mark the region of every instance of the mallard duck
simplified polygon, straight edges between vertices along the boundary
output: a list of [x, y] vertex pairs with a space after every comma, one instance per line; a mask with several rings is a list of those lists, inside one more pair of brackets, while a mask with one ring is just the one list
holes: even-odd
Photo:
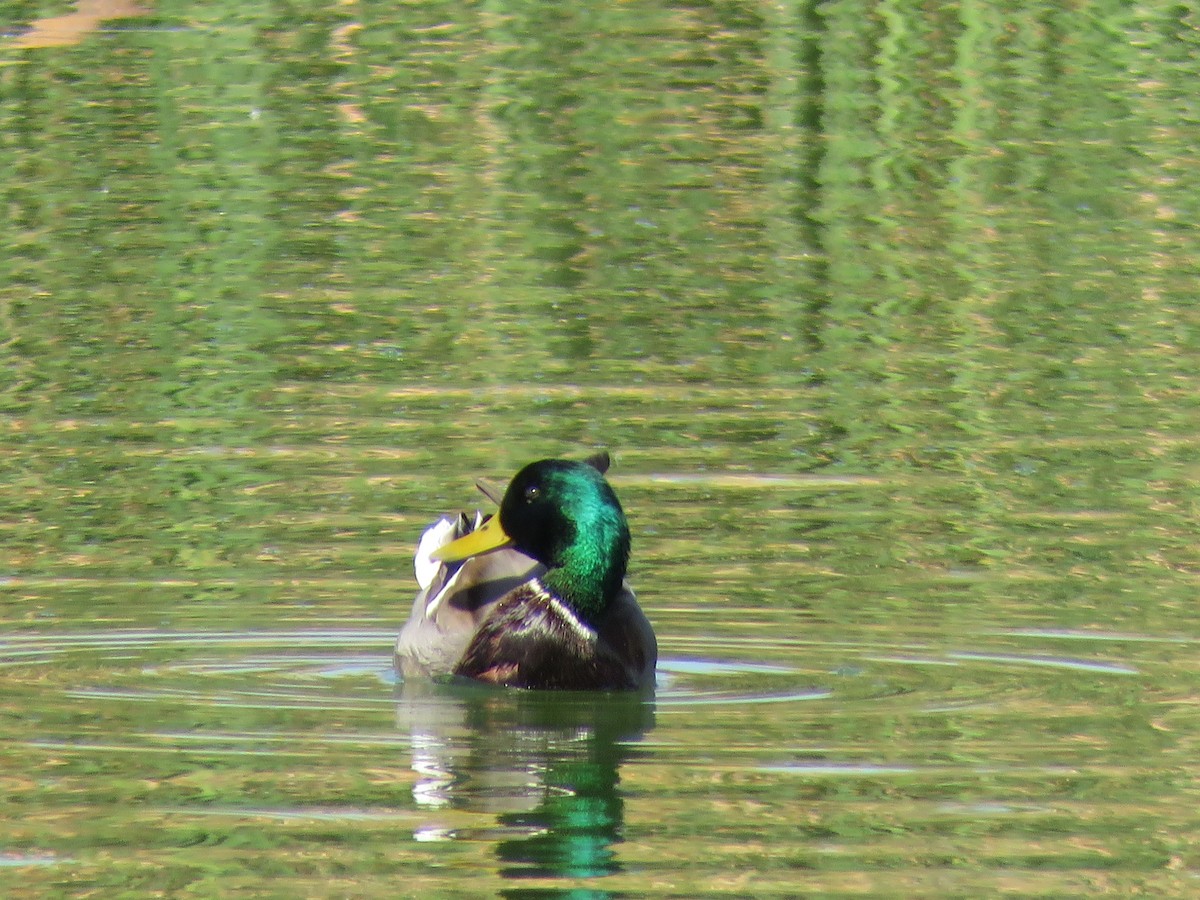
[[[523, 688], [571, 690], [631, 690], [652, 688], [658, 652], [654, 633], [624, 578], [630, 547], [629, 529], [620, 502], [604, 477], [609, 455], [600, 454], [584, 462], [550, 459], [531, 463], [518, 472], [499, 501], [499, 512], [492, 517], [441, 519], [424, 531], [413, 562], [420, 587], [409, 619], [401, 631], [395, 649], [395, 666], [403, 678], [458, 676], [494, 684]], [[495, 500], [494, 492], [482, 483], [479, 487]]]

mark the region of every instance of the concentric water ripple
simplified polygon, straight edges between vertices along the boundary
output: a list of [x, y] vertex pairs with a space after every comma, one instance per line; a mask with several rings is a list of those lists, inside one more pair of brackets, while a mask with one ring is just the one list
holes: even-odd
[[[364, 708], [394, 704], [395, 677], [390, 658], [391, 630], [358, 628], [275, 631], [175, 632], [136, 630], [88, 633], [12, 633], [0, 636], [0, 667], [19, 679], [19, 668], [53, 667], [64, 659], [86, 657], [90, 663], [81, 682], [65, 689], [70, 697], [116, 700], [192, 700], [200, 704], [310, 708]], [[851, 693], [857, 701], [909, 693], [920, 685], [913, 671], [951, 667], [976, 673], [996, 666], [1078, 671], [1115, 676], [1137, 675], [1139, 669], [1118, 659], [1075, 656], [1013, 649], [1013, 642], [1079, 641], [1091, 635], [1010, 631], [999, 636], [1008, 643], [1004, 648], [927, 648], [852, 642], [822, 642], [785, 639], [689, 636], [675, 640], [659, 662], [656, 704], [665, 710], [690, 705], [800, 702], [827, 699], [847, 684], [871, 671], [871, 687], [860, 684]], [[1121, 635], [1109, 640], [1137, 641], [1137, 636]], [[795, 666], [779, 659], [795, 659]]]

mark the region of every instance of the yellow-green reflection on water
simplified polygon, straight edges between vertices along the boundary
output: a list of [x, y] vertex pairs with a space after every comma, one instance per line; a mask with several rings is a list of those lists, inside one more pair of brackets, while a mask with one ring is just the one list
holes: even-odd
[[[1194, 304], [1200, 215], [1194, 22], [1178, 7], [1117, 4], [905, 7], [893, 3], [466, 6], [434, 2], [396, 6], [173, 6], [87, 32], [76, 46], [22, 47], [21, 29], [69, 12], [62, 4], [21, 10], [0, 50], [0, 228], [0, 892], [5, 896], [1120, 896], [1194, 896], [1197, 722], [1195, 494], [1200, 316]], [[437, 514], [477, 504], [476, 476], [501, 481], [534, 457], [583, 454], [612, 448], [612, 479], [634, 527], [633, 581], [661, 640], [659, 689], [652, 705], [623, 698], [543, 698], [395, 684], [389, 649], [412, 599], [412, 544]]]

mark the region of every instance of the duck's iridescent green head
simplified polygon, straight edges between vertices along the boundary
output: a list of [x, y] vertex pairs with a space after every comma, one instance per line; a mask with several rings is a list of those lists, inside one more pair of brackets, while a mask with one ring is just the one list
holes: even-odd
[[588, 463], [559, 460], [544, 460], [527, 465], [515, 475], [501, 502], [499, 514], [480, 529], [438, 550], [433, 557], [447, 561], [463, 558], [503, 546], [513, 546], [548, 567], [541, 581], [586, 620], [595, 620], [620, 591], [628, 560], [630, 544], [628, 525], [617, 497], [601, 473]]

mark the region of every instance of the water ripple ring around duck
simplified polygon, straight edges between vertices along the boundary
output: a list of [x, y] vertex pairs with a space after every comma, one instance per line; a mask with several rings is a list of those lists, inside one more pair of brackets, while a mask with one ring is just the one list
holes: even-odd
[[[389, 655], [378, 652], [395, 638], [390, 631], [359, 629], [319, 629], [271, 632], [168, 632], [137, 630], [88, 633], [11, 633], [0, 636], [0, 668], [19, 678], [19, 669], [52, 667], [69, 657], [75, 662], [89, 658], [95, 663], [83, 683], [66, 689], [68, 696], [112, 700], [184, 700], [190, 697], [200, 704], [308, 708], [363, 708], [394, 703], [395, 676]], [[787, 666], [731, 657], [720, 640], [688, 642], [687, 655], [664, 656], [659, 662], [655, 703], [664, 708], [702, 704], [780, 703], [828, 698], [831, 691], [813, 682], [812, 674]]]

